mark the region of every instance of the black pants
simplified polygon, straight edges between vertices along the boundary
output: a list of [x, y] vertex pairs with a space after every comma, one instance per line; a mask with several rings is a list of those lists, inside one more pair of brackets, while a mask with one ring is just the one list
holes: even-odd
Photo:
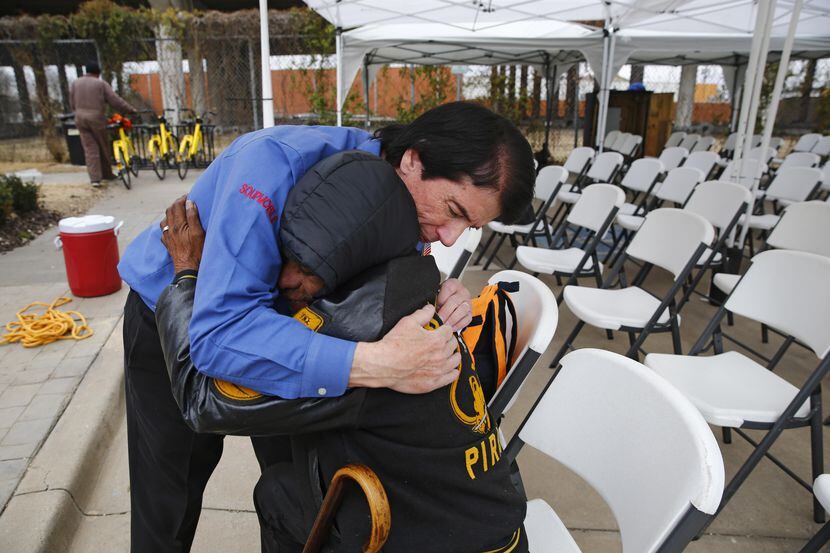
[[[204, 489], [222, 454], [224, 436], [194, 433], [184, 422], [172, 394], [153, 312], [146, 306], [137, 293], [131, 291], [125, 304], [123, 328], [129, 471], [131, 495], [131, 553], [184, 553], [190, 550], [200, 514]], [[290, 449], [286, 438], [251, 438], [261, 469], [277, 462], [290, 460]]]

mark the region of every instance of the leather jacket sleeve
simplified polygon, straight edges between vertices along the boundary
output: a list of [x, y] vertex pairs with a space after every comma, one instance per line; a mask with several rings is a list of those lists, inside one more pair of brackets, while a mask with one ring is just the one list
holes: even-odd
[[196, 432], [241, 435], [272, 435], [310, 433], [356, 426], [366, 392], [365, 388], [349, 390], [342, 396], [334, 398], [318, 398], [288, 400], [273, 396], [267, 396], [227, 382], [216, 380], [199, 372], [191, 359], [188, 332], [196, 286], [196, 279], [185, 279], [169, 286], [162, 294], [156, 306], [156, 319], [161, 343], [174, 396], [186, 423]]
[[[184, 279], [167, 287], [158, 300], [156, 307], [156, 322], [174, 397], [187, 424], [196, 432], [241, 435], [275, 435], [300, 434], [358, 427], [367, 388], [348, 389], [343, 396], [286, 400], [275, 396], [267, 396], [246, 388], [210, 377], [198, 371], [191, 358], [188, 332], [196, 286], [196, 279]], [[387, 333], [401, 318], [435, 299], [440, 279], [440, 275], [432, 257], [408, 256], [377, 266], [352, 279], [338, 290], [302, 309], [295, 317], [318, 332], [354, 341], [375, 341]]]

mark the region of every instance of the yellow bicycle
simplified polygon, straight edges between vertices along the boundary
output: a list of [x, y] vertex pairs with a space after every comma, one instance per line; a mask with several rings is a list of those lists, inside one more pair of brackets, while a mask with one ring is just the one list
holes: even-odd
[[[152, 135], [149, 140], [147, 146], [148, 156], [155, 173], [161, 181], [165, 178], [167, 169], [178, 165], [177, 157], [176, 138], [174, 134], [169, 130], [166, 119], [163, 114], [157, 116], [158, 128], [158, 132]], [[155, 113], [150, 110], [143, 113]], [[163, 111], [173, 111], [168, 108]]]
[[192, 128], [192, 132], [184, 135], [181, 139], [179, 147], [178, 164], [178, 176], [183, 180], [186, 176], [190, 165], [195, 168], [204, 166], [206, 161], [206, 155], [204, 137], [202, 130], [203, 120], [208, 114], [216, 115], [212, 111], [205, 112], [201, 117], [197, 116], [192, 110], [186, 110], [191, 112], [194, 116], [194, 120], [184, 123]]
[[114, 114], [109, 120], [109, 128], [115, 128], [118, 132], [118, 138], [113, 141], [113, 160], [115, 164], [118, 176], [127, 189], [131, 189], [131, 174], [137, 177], [139, 169], [139, 158], [129, 135], [132, 125], [130, 120], [118, 114]]

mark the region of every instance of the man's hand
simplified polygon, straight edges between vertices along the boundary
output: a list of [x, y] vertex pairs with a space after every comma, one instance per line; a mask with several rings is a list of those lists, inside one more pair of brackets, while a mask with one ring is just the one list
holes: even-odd
[[456, 331], [460, 331], [470, 324], [472, 320], [471, 301], [471, 296], [468, 290], [456, 279], [448, 279], [441, 286], [436, 302], [439, 316], [446, 324], [451, 326]]
[[435, 311], [433, 306], [427, 305], [399, 321], [380, 341], [372, 343], [360, 342], [356, 348], [348, 387], [390, 388], [403, 393], [419, 394], [429, 392], [449, 384], [457, 378], [461, 359], [457, 349], [458, 345], [451, 326], [446, 324], [435, 330], [428, 330], [423, 327], [430, 322]]
[[188, 269], [198, 270], [204, 245], [205, 233], [200, 223], [196, 204], [182, 196], [173, 203], [166, 211], [165, 215], [160, 224], [162, 231], [162, 241], [169, 253], [173, 261], [175, 273]]

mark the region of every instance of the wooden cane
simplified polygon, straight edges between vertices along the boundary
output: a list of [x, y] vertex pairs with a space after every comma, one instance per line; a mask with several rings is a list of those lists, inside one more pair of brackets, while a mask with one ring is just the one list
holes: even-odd
[[377, 553], [386, 542], [391, 528], [391, 513], [388, 499], [382, 484], [376, 474], [367, 465], [349, 464], [339, 469], [334, 475], [302, 553], [319, 553], [328, 535], [336, 513], [342, 501], [345, 490], [345, 484], [347, 479], [353, 480], [361, 489], [366, 497], [371, 517], [371, 529], [369, 539], [362, 549], [363, 553]]

